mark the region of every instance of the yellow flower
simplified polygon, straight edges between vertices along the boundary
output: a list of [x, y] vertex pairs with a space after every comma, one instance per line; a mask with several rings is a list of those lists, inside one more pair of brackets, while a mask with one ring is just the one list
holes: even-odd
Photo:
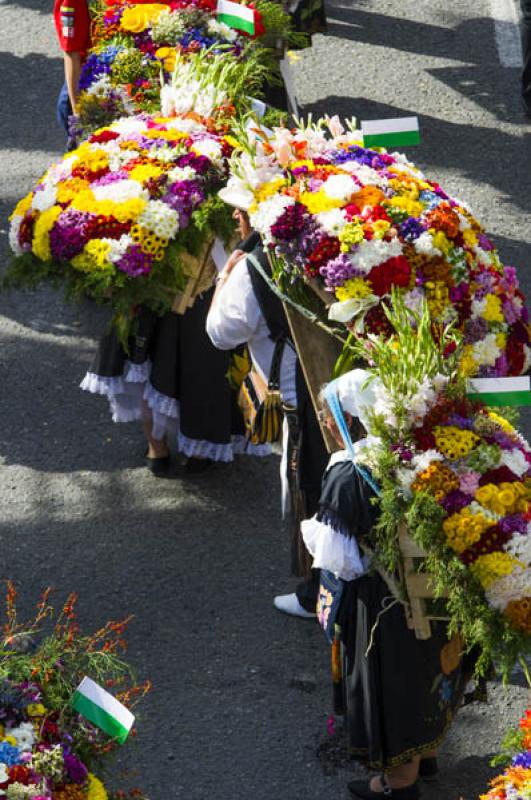
[[278, 178], [268, 182], [255, 191], [254, 195], [256, 204], [260, 204], [279, 192], [283, 187], [287, 185], [287, 181], [282, 178]]
[[478, 237], [475, 231], [471, 228], [467, 228], [462, 232], [463, 238], [466, 244], [471, 247], [477, 245], [478, 241]]
[[473, 356], [473, 349], [472, 345], [465, 345], [460, 363], [460, 372], [466, 377], [471, 377], [477, 374], [479, 370], [479, 364], [475, 360]]
[[72, 178], [60, 183], [57, 188], [57, 193], [56, 198], [58, 203], [70, 203], [78, 193], [89, 189], [90, 185], [89, 181], [81, 178]]
[[361, 223], [357, 221], [353, 221], [346, 224], [341, 232], [340, 232], [338, 237], [341, 244], [340, 248], [342, 252], [349, 252], [353, 246], [363, 241], [364, 237], [364, 231]]
[[12, 746], [15, 747], [17, 746], [17, 740], [12, 736], [8, 736], [10, 735], [6, 736], [5, 736], [3, 740]]
[[41, 717], [46, 714], [46, 710], [45, 706], [40, 703], [32, 703], [27, 706], [27, 712], [29, 716], [34, 717]]
[[384, 206], [397, 209], [405, 212], [410, 216], [419, 217], [423, 210], [423, 204], [414, 200], [407, 196], [397, 194], [384, 203]]
[[356, 277], [345, 282], [343, 286], [336, 289], [335, 293], [338, 300], [341, 301], [347, 300], [353, 298], [364, 298], [372, 293], [371, 287], [369, 285], [365, 280], [359, 277]]
[[35, 256], [43, 261], [50, 261], [51, 255], [49, 237], [49, 233], [62, 211], [60, 206], [55, 205], [40, 214], [35, 224], [34, 228], [32, 244], [32, 250]]
[[488, 411], [488, 417], [498, 425], [505, 433], [514, 435], [516, 432], [514, 427], [505, 419], [499, 415], [492, 411]]
[[372, 228], [375, 239], [382, 239], [385, 235], [391, 226], [390, 222], [386, 220], [378, 220], [372, 224]]
[[433, 430], [437, 448], [442, 453], [451, 461], [466, 457], [473, 448], [479, 443], [480, 439], [474, 432], [467, 430], [462, 430], [454, 426], [435, 426]]
[[31, 207], [33, 196], [33, 192], [31, 192], [17, 203], [12, 213], [9, 217], [9, 221], [10, 220], [17, 216], [23, 216]]
[[479, 556], [476, 560], [470, 567], [471, 571], [480, 582], [485, 590], [487, 589], [498, 579], [511, 574], [516, 566], [520, 564], [518, 560], [509, 554], [500, 552], [497, 552]]
[[157, 20], [163, 10], [168, 10], [166, 5], [152, 3], [154, 4], [143, 4], [126, 6], [121, 18], [120, 25], [123, 30], [133, 33], [140, 33]]
[[443, 231], [435, 231], [434, 229], [430, 229], [430, 233], [432, 234], [434, 248], [435, 247], [438, 249], [446, 256], [452, 247], [451, 243], [446, 236]]
[[76, 256], [71, 261], [72, 265], [77, 269], [84, 272], [105, 271], [113, 269], [113, 264], [109, 261], [108, 256], [110, 249], [110, 244], [100, 239], [92, 239], [85, 246], [83, 252]]
[[90, 772], [88, 775], [88, 785], [87, 800], [107, 800], [108, 796], [105, 788], [103, 783]]
[[132, 169], [130, 173], [130, 178], [139, 182], [144, 183], [151, 179], [159, 177], [163, 171], [161, 168], [150, 164], [139, 164]]
[[520, 512], [526, 512], [531, 495], [523, 482], [503, 482], [498, 485], [491, 484], [487, 484], [479, 488], [475, 494], [475, 499], [482, 505], [489, 510], [500, 516], [522, 511]]
[[486, 320], [490, 322], [504, 322], [504, 318], [499, 297], [489, 294], [485, 296], [486, 306], [481, 316]]
[[91, 212], [95, 208], [96, 202], [94, 194], [89, 188], [75, 195], [71, 203], [71, 207], [80, 211]]
[[492, 521], [484, 515], [480, 513], [472, 513], [468, 507], [464, 507], [461, 511], [450, 516], [443, 523], [443, 530], [446, 536], [449, 546], [458, 553], [462, 552], [479, 540], [486, 529], [492, 525]]
[[226, 135], [225, 134], [224, 139], [229, 145], [235, 149], [242, 149], [241, 145], [238, 141], [237, 139], [230, 135]]
[[299, 199], [301, 203], [305, 205], [310, 213], [310, 214], [314, 215], [341, 207], [345, 205], [345, 201], [328, 197], [321, 189], [317, 192], [302, 192]]

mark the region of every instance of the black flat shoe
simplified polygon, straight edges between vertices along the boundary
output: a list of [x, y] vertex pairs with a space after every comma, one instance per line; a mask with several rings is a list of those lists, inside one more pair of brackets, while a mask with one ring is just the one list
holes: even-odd
[[146, 456], [145, 461], [147, 469], [157, 478], [174, 479], [179, 478], [179, 474], [172, 463], [170, 455], [157, 458], [151, 458]]
[[420, 797], [420, 791], [417, 781], [409, 786], [399, 789], [393, 789], [387, 783], [384, 776], [380, 776], [383, 788], [382, 792], [378, 792], [371, 790], [369, 782], [361, 780], [352, 781], [347, 784], [348, 789], [352, 797], [358, 800], [418, 800]]
[[213, 467], [215, 463], [213, 460], [206, 458], [202, 458], [188, 457], [184, 467], [184, 472], [189, 475], [198, 475], [203, 473]]
[[437, 759], [438, 758], [432, 757], [421, 759], [419, 767], [419, 775], [425, 782], [433, 782], [437, 780], [439, 771]]

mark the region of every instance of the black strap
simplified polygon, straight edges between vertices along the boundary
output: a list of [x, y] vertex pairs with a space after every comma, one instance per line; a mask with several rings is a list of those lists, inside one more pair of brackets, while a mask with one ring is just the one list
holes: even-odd
[[271, 288], [265, 277], [271, 281], [271, 266], [260, 240], [259, 243], [247, 257], [247, 267], [255, 297], [268, 327], [270, 337], [273, 341], [290, 338], [290, 330], [285, 311], [279, 298]]
[[284, 349], [286, 342], [285, 338], [276, 340], [272, 358], [269, 375], [268, 386], [269, 391], [279, 391], [280, 385], [280, 376], [281, 366]]

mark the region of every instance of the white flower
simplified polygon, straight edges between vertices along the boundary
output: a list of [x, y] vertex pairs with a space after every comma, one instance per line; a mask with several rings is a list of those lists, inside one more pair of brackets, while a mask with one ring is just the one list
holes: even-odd
[[479, 300], [473, 300], [471, 307], [471, 313], [472, 317], [481, 317], [486, 308], [487, 302], [486, 297]]
[[517, 566], [511, 573], [495, 581], [486, 591], [486, 597], [491, 606], [501, 611], [505, 609], [507, 605], [510, 601], [516, 601], [531, 596], [531, 570], [529, 567], [523, 568]]
[[107, 257], [111, 263], [115, 263], [121, 259], [125, 255], [127, 248], [134, 244], [132, 237], [128, 234], [124, 234], [118, 239], [109, 239], [107, 238], [103, 239], [110, 247]]
[[206, 129], [203, 123], [197, 120], [186, 118], [173, 118], [165, 123], [165, 126], [169, 129], [174, 129], [184, 133], [200, 133], [205, 131]]
[[421, 254], [432, 256], [441, 256], [442, 252], [433, 244], [433, 236], [427, 231], [425, 231], [416, 239], [414, 245], [417, 252]]
[[170, 183], [194, 180], [196, 177], [196, 173], [194, 169], [189, 166], [184, 167], [175, 167], [167, 173], [168, 177]]
[[367, 273], [375, 266], [386, 261], [390, 258], [401, 255], [403, 250], [403, 244], [396, 238], [388, 242], [380, 239], [374, 239], [370, 241], [365, 240], [360, 243], [356, 250], [349, 255], [351, 261], [354, 267], [362, 272]]
[[277, 194], [269, 198], [260, 204], [256, 212], [250, 215], [251, 226], [257, 230], [262, 236], [264, 244], [272, 243], [271, 228], [288, 207], [293, 206], [296, 200], [286, 195]]
[[368, 166], [353, 160], [351, 161], [347, 161], [341, 164], [341, 167], [352, 174], [362, 186], [368, 185], [381, 186], [385, 186], [386, 180], [380, 173]]
[[207, 30], [212, 35], [216, 35], [232, 43], [239, 37], [236, 31], [228, 26], [224, 23], [212, 18], [208, 21]]
[[501, 354], [501, 351], [496, 342], [496, 333], [490, 333], [482, 340], [475, 343], [472, 347], [472, 357], [477, 363], [483, 366], [493, 366]]
[[379, 303], [379, 297], [371, 294], [364, 298], [352, 298], [342, 301], [334, 303], [330, 306], [328, 314], [329, 319], [335, 321], [344, 323], [348, 322]]
[[524, 534], [518, 533], [514, 533], [509, 541], [505, 544], [503, 549], [508, 553], [523, 563], [527, 567], [531, 567], [531, 538], [527, 532]]
[[36, 191], [34, 193], [31, 205], [32, 209], [42, 212], [52, 208], [56, 201], [57, 192], [55, 186], [50, 182], [46, 182], [43, 188]]
[[16, 740], [18, 749], [22, 752], [31, 752], [35, 740], [35, 736], [33, 726], [31, 722], [23, 722], [18, 727], [7, 730], [7, 735], [11, 736]]
[[120, 203], [122, 203], [132, 199], [139, 198], [149, 199], [149, 193], [142, 186], [139, 182], [133, 179], [126, 179], [101, 186], [96, 186], [92, 189], [96, 200], [111, 200]]
[[344, 201], [348, 200], [358, 189], [358, 187], [354, 180], [349, 175], [330, 175], [321, 188], [328, 197]]
[[443, 461], [443, 455], [433, 448], [428, 450], [414, 456], [411, 462], [415, 472], [415, 476], [425, 471], [433, 461]]
[[122, 166], [135, 159], [138, 157], [138, 153], [134, 150], [118, 150], [120, 151], [115, 151], [109, 154], [109, 168], [112, 172], [116, 172], [120, 170]]
[[195, 140], [193, 144], [192, 149], [196, 154], [206, 156], [216, 165], [221, 165], [223, 161], [222, 148], [220, 142], [211, 138], [205, 138], [203, 139]]
[[317, 219], [321, 226], [331, 235], [337, 236], [343, 229], [347, 223], [346, 217], [342, 209], [333, 209], [329, 211], [322, 212], [317, 215]]
[[19, 237], [20, 227], [23, 219], [23, 215], [18, 215], [12, 218], [9, 230], [9, 244], [12, 251], [15, 255], [22, 255], [24, 251], [19, 242]]
[[115, 132], [125, 135], [125, 136], [136, 133], [142, 133], [146, 127], [145, 121], [136, 117], [123, 117], [112, 124], [111, 129]]
[[178, 213], [163, 202], [158, 200], [153, 200], [147, 203], [136, 222], [142, 227], [153, 232], [161, 238], [170, 239], [174, 238], [179, 228], [179, 218]]
[[520, 477], [529, 470], [529, 465], [523, 452], [519, 448], [515, 448], [512, 450], [502, 450], [501, 460], [501, 464], [509, 468], [514, 473]]

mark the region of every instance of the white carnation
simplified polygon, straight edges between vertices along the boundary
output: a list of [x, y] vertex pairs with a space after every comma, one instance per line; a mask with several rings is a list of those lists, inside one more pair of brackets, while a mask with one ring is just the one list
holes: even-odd
[[403, 244], [396, 238], [389, 241], [385, 241], [381, 239], [366, 240], [362, 241], [354, 252], [350, 254], [350, 259], [354, 267], [362, 272], [367, 273], [375, 266], [386, 261], [390, 258], [401, 255], [403, 251]]
[[502, 450], [501, 460], [501, 464], [507, 467], [515, 474], [520, 477], [529, 470], [529, 465], [523, 452], [516, 448], [512, 450]]
[[427, 231], [425, 231], [416, 239], [414, 245], [417, 252], [424, 255], [435, 256], [441, 256], [442, 252], [433, 244], [433, 236]]
[[167, 239], [174, 238], [179, 228], [179, 220], [178, 213], [163, 202], [158, 200], [152, 200], [146, 204], [137, 221], [140, 226], [155, 233], [159, 237]]
[[491, 585], [486, 591], [486, 597], [490, 605], [503, 612], [509, 602], [521, 600], [525, 597], [531, 596], [531, 569], [528, 567], [523, 568], [517, 566], [511, 573], [495, 581]]
[[344, 213], [341, 209], [333, 209], [329, 211], [322, 212], [317, 215], [317, 219], [321, 226], [331, 235], [337, 236], [343, 229], [347, 223]]
[[325, 182], [322, 187], [322, 189], [327, 196], [333, 199], [344, 201], [348, 200], [358, 189], [358, 185], [356, 183], [350, 176], [338, 174], [339, 175], [331, 175]]
[[523, 563], [527, 567], [531, 567], [531, 538], [528, 533], [524, 534], [518, 533], [514, 533], [509, 541], [505, 544], [503, 549], [508, 553]]
[[46, 182], [43, 188], [35, 191], [33, 196], [31, 208], [40, 212], [43, 212], [53, 207], [56, 201], [57, 194], [56, 187], [50, 182]]
[[273, 242], [271, 234], [271, 228], [288, 207], [294, 205], [295, 201], [293, 198], [286, 195], [277, 194], [269, 198], [260, 204], [256, 212], [250, 215], [251, 226], [261, 234], [264, 244], [269, 244]]
[[472, 348], [472, 355], [474, 360], [479, 364], [483, 366], [493, 366], [501, 354], [501, 351], [496, 342], [496, 334], [492, 333], [487, 335], [484, 339], [474, 344]]
[[149, 193], [142, 186], [139, 182], [133, 179], [126, 179], [108, 184], [93, 187], [93, 192], [96, 200], [111, 200], [115, 202], [122, 203], [132, 199], [139, 198], [149, 199]]
[[112, 263], [118, 262], [125, 254], [128, 248], [135, 243], [129, 234], [124, 234], [118, 239], [104, 239], [104, 241], [108, 243], [110, 247], [107, 258]]

